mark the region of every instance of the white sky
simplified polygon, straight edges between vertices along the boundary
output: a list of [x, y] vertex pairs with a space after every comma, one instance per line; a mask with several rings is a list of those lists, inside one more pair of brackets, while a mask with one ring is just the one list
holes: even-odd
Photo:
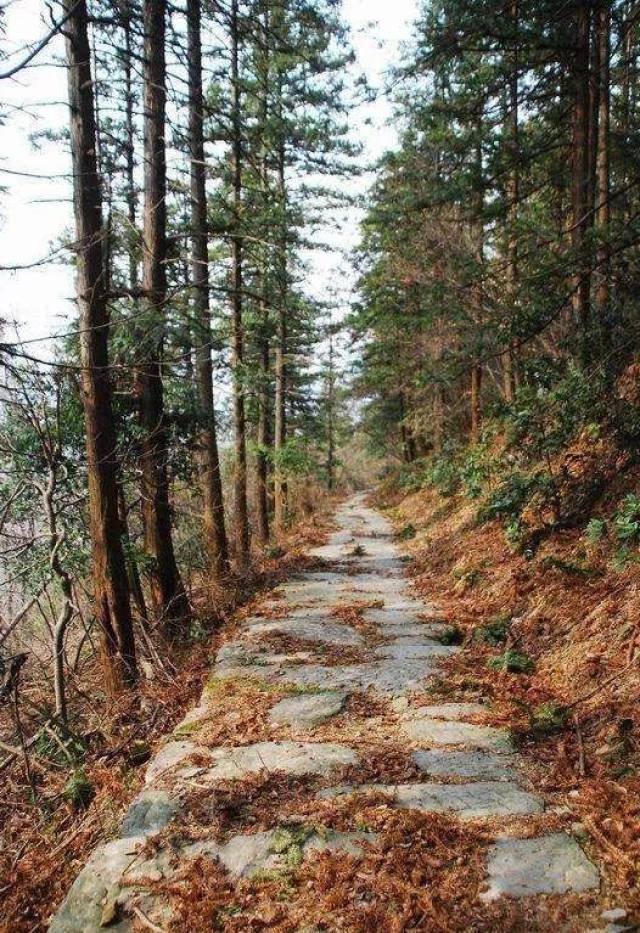
[[[69, 188], [63, 176], [70, 171], [68, 154], [63, 143], [42, 141], [34, 148], [31, 135], [66, 126], [66, 73], [54, 60], [63, 54], [62, 40], [58, 37], [36, 60], [36, 65], [12, 79], [0, 81], [1, 111], [9, 110], [5, 125], [0, 127], [0, 187], [6, 190], [0, 194], [0, 267], [32, 263], [45, 257], [72, 223]], [[73, 284], [70, 269], [54, 264], [26, 271], [12, 272], [0, 271], [0, 319], [19, 322], [22, 337], [30, 340], [64, 330], [64, 318], [70, 313]], [[388, 68], [398, 59], [399, 44], [408, 38], [410, 23], [417, 14], [418, 0], [343, 0], [344, 16], [352, 28], [352, 41], [358, 58], [357, 69], [364, 72], [375, 87], [380, 85]], [[22, 57], [19, 50], [47, 32], [47, 8], [43, 0], [14, 0], [6, 6], [6, 34], [0, 45], [6, 52], [16, 50], [16, 61]], [[397, 142], [395, 132], [387, 122], [390, 114], [387, 101], [382, 97], [372, 105], [358, 108], [351, 117], [354, 134], [365, 145], [365, 159], [372, 161]], [[349, 283], [348, 270], [335, 269], [337, 260], [324, 256], [319, 258], [313, 274], [314, 289], [321, 291], [337, 279]], [[344, 249], [356, 244], [358, 217], [354, 214], [337, 240]], [[16, 172], [37, 173], [45, 177], [38, 179], [22, 178]], [[31, 348], [37, 356], [46, 353], [46, 345]], [[25, 108], [20, 113], [13, 107]]]

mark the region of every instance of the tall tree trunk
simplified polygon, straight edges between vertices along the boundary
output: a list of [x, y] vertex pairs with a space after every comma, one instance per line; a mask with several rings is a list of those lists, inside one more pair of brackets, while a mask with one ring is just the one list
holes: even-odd
[[400, 427], [403, 450], [403, 455], [405, 462], [409, 464], [415, 461], [416, 455], [415, 441], [412, 434], [411, 430], [407, 425], [407, 410], [405, 392], [401, 391], [398, 396], [400, 412]]
[[475, 258], [477, 270], [477, 281], [472, 289], [473, 301], [473, 315], [478, 335], [474, 335], [478, 345], [474, 347], [471, 368], [470, 407], [470, 438], [472, 443], [479, 439], [482, 416], [482, 397], [483, 365], [481, 361], [484, 318], [484, 194], [482, 141], [483, 125], [483, 114], [479, 113], [477, 118], [476, 129], [477, 140], [476, 145], [476, 190], [474, 194], [474, 210], [475, 216], [472, 221], [475, 240]]
[[125, 77], [125, 115], [126, 137], [126, 197], [129, 228], [128, 234], [129, 282], [132, 291], [136, 289], [138, 282], [138, 261], [136, 248], [137, 228], [136, 210], [137, 204], [135, 177], [135, 148], [134, 97], [132, 74], [133, 55], [132, 32], [132, 25], [133, 11], [131, 3], [127, 2], [122, 14], [122, 20], [125, 43], [122, 59]]
[[604, 319], [607, 313], [610, 296], [610, 250], [608, 241], [611, 211], [610, 203], [610, 47], [611, 15], [608, 0], [602, 0], [602, 5], [599, 11], [598, 24], [600, 105], [597, 166], [597, 204], [596, 217], [598, 233], [600, 241], [598, 251], [598, 284], [596, 296], [601, 331], [604, 335], [607, 329]]
[[[518, 289], [518, 229], [520, 182], [519, 162], [520, 158], [519, 117], [519, 66], [518, 43], [519, 21], [519, 0], [512, 0], [511, 13], [514, 36], [514, 47], [511, 58], [508, 87], [507, 117], [511, 166], [507, 181], [507, 279], [510, 326], [517, 313], [516, 305]], [[514, 402], [516, 381], [515, 366], [515, 348], [512, 336], [509, 337], [509, 344], [502, 357], [504, 399], [509, 403]]]
[[129, 527], [126, 501], [122, 482], [118, 487], [118, 511], [121, 528], [121, 537], [125, 553], [131, 598], [137, 609], [143, 626], [147, 629], [149, 620], [138, 565], [134, 557], [130, 554], [131, 539]]
[[583, 363], [588, 362], [589, 355], [590, 285], [589, 260], [586, 241], [589, 222], [590, 155], [589, 149], [590, 97], [590, 44], [591, 0], [584, 0], [577, 5], [575, 17], [576, 37], [573, 64], [574, 101], [572, 171], [573, 204], [572, 219], [572, 241], [576, 271], [572, 285], [572, 302], [575, 319], [579, 325]]
[[275, 459], [274, 482], [274, 523], [276, 536], [282, 535], [286, 524], [287, 512], [287, 483], [285, 467], [283, 462], [287, 436], [286, 405], [286, 383], [288, 278], [287, 195], [285, 169], [285, 140], [281, 138], [278, 150], [278, 195], [280, 215], [280, 233], [278, 245], [278, 299], [275, 352], [275, 431], [274, 441]]
[[73, 164], [74, 204], [77, 244], [77, 298], [80, 312], [82, 387], [88, 468], [89, 512], [93, 565], [93, 584], [96, 612], [103, 634], [105, 677], [110, 692], [135, 682], [137, 675], [135, 646], [125, 560], [120, 535], [117, 499], [117, 459], [108, 352], [109, 309], [104, 286], [102, 251], [103, 224], [101, 191], [96, 159], [96, 133], [86, 0], [65, 0], [65, 11], [70, 16], [65, 26], [70, 112], [70, 135]]
[[329, 362], [327, 386], [327, 461], [326, 465], [327, 477], [327, 487], [329, 492], [333, 492], [335, 485], [335, 416], [336, 394], [335, 376], [334, 355], [334, 336], [330, 326], [329, 339]]
[[[133, 64], [135, 51], [133, 41], [132, 24], [135, 13], [131, 0], [126, 0], [120, 13], [124, 39], [124, 46], [121, 57], [125, 83], [126, 170], [125, 176], [128, 229], [127, 242], [127, 250], [129, 270], [129, 284], [132, 294], [137, 290], [139, 283], [138, 267], [137, 198], [135, 175], [135, 120], [134, 113], [136, 101], [133, 80]], [[125, 554], [131, 597], [137, 609], [143, 625], [148, 626], [149, 619], [138, 564], [129, 544], [131, 539], [124, 487], [121, 479], [118, 485], [118, 508], [121, 526], [121, 533]]]
[[269, 475], [268, 449], [271, 441], [270, 422], [270, 362], [269, 307], [270, 303], [269, 288], [269, 251], [267, 226], [270, 220], [269, 170], [266, 137], [269, 109], [271, 64], [270, 47], [270, 16], [266, 3], [263, 14], [264, 47], [262, 67], [262, 86], [261, 117], [263, 134], [260, 171], [264, 220], [263, 242], [260, 252], [260, 276], [259, 323], [260, 381], [258, 399], [257, 449], [256, 460], [256, 519], [258, 539], [262, 548], [268, 544], [270, 537], [269, 495], [268, 489]]
[[196, 343], [195, 355], [199, 429], [198, 450], [203, 503], [203, 521], [205, 541], [209, 563], [217, 579], [222, 580], [228, 571], [228, 551], [213, 394], [213, 374], [211, 354], [211, 321], [209, 291], [207, 202], [206, 197], [206, 168], [204, 147], [201, 24], [200, 0], [187, 0], [189, 80], [189, 116], [191, 172], [191, 245], [192, 253], [191, 272]]
[[256, 490], [257, 532], [260, 545], [264, 547], [268, 544], [270, 537], [270, 529], [268, 483], [269, 479], [268, 460], [268, 449], [270, 445], [270, 395], [269, 391], [270, 371], [268, 300], [266, 293], [266, 275], [263, 274], [262, 296], [260, 300], [260, 381], [258, 401], [257, 450], [256, 459]]
[[482, 417], [482, 385], [483, 373], [481, 363], [474, 361], [471, 367], [470, 409], [471, 413], [471, 422], [470, 437], [472, 444], [479, 440]]
[[190, 617], [189, 605], [176, 562], [172, 536], [172, 523], [169, 499], [168, 458], [161, 363], [163, 355], [165, 307], [167, 293], [165, 264], [167, 259], [166, 238], [167, 211], [166, 204], [165, 111], [166, 107], [165, 34], [166, 0], [144, 0], [144, 230], [143, 287], [147, 304], [146, 326], [135, 377], [141, 427], [142, 515], [146, 548], [153, 561], [151, 584], [155, 613], [169, 628]]
[[241, 227], [242, 221], [242, 155], [241, 94], [239, 68], [239, 49], [240, 39], [238, 9], [238, 0], [232, 0], [231, 11], [232, 117], [233, 222], [234, 226], [232, 241], [232, 362], [234, 377], [235, 476], [235, 528], [236, 556], [239, 567], [245, 567], [249, 560], [249, 527], [247, 491], [246, 413], [245, 404], [243, 305], [243, 240]]

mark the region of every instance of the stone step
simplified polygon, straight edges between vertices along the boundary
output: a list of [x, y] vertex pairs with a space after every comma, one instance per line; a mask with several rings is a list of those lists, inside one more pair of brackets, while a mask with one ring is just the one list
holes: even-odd
[[424, 773], [434, 777], [458, 778], [465, 781], [517, 781], [519, 776], [513, 765], [515, 761], [515, 756], [491, 754], [483, 751], [434, 750], [416, 751], [412, 754], [412, 759]]
[[459, 652], [460, 648], [444, 646], [437, 644], [417, 644], [410, 641], [406, 642], [403, 640], [398, 643], [381, 646], [374, 651], [375, 655], [379, 657], [400, 660], [433, 659], [450, 657]]
[[391, 805], [403, 809], [410, 809], [428, 813], [451, 813], [463, 820], [517, 816], [541, 813], [544, 809], [543, 800], [523, 790], [516, 784], [498, 781], [484, 781], [462, 785], [429, 783], [419, 784], [391, 785], [376, 784], [331, 788], [320, 792], [319, 797], [328, 798], [375, 792], [388, 796]]
[[148, 766], [145, 780], [148, 785], [159, 780], [185, 780], [197, 778], [200, 783], [213, 783], [223, 780], [238, 780], [261, 771], [286, 773], [295, 775], [318, 774], [329, 774], [334, 767], [357, 764], [358, 755], [351, 749], [341, 745], [327, 743], [273, 742], [263, 742], [245, 746], [210, 749], [188, 741], [167, 743]]
[[450, 721], [460, 721], [474, 716], [485, 715], [490, 711], [488, 707], [480, 703], [453, 702], [442, 704], [422, 707], [417, 710], [421, 715], [435, 719]]
[[345, 853], [357, 858], [362, 855], [364, 846], [376, 842], [375, 833], [319, 831], [295, 825], [263, 832], [235, 836], [223, 844], [208, 840], [180, 845], [177, 841], [151, 855], [144, 854], [146, 837], [142, 836], [119, 839], [101, 846], [95, 850], [88, 863], [78, 876], [49, 928], [49, 933], [99, 933], [106, 928], [121, 933], [132, 930], [128, 917], [132, 915], [133, 906], [144, 906], [145, 917], [161, 929], [171, 925], [173, 918], [171, 908], [164, 898], [149, 888], [149, 881], [168, 881], [184, 870], [186, 864], [197, 858], [221, 863], [233, 877], [250, 877], [261, 872], [280, 872], [296, 866], [306, 859], [323, 852]]
[[309, 729], [320, 724], [337, 715], [343, 710], [348, 694], [343, 691], [328, 691], [321, 693], [289, 697], [282, 700], [273, 707], [269, 714], [270, 722], [278, 724], [287, 724], [297, 729]]
[[224, 665], [215, 665], [214, 675], [221, 679], [246, 678], [276, 684], [289, 685], [302, 689], [346, 690], [350, 692], [361, 692], [371, 689], [385, 696], [392, 697], [402, 696], [424, 689], [430, 679], [436, 675], [438, 670], [435, 661], [419, 660], [400, 661], [389, 659], [375, 662], [333, 667], [319, 664], [306, 664], [279, 667], [269, 666], [228, 667]]
[[578, 844], [564, 832], [530, 839], [501, 838], [490, 848], [488, 861], [489, 889], [481, 895], [483, 900], [492, 901], [502, 896], [526, 897], [531, 895], [577, 893], [598, 889], [600, 884], [599, 872], [586, 856]]
[[425, 714], [423, 709], [416, 709], [401, 725], [402, 732], [412, 741], [434, 746], [464, 746], [508, 752], [514, 752], [513, 740], [508, 729], [477, 725], [472, 723], [448, 721], [434, 718]]
[[284, 634], [301, 640], [322, 643], [330, 645], [358, 647], [364, 644], [364, 639], [353, 627], [337, 622], [326, 619], [321, 621], [312, 621], [290, 616], [285, 618], [268, 621], [255, 622], [247, 628], [247, 634], [253, 636], [262, 636], [272, 634]]

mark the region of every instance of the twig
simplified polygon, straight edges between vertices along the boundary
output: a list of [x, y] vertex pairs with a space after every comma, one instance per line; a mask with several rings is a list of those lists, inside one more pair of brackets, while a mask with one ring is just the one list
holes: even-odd
[[[8, 753], [9, 757], [0, 763], [0, 772], [6, 767], [21, 753], [21, 749], [17, 749], [0, 741], [0, 748]], [[47, 726], [50, 722], [49, 719], [46, 724], [25, 743], [25, 747], [28, 749], [37, 742]]]
[[73, 764], [74, 762], [73, 758], [69, 751], [58, 735], [56, 734], [55, 730], [51, 729], [49, 725], [45, 725], [44, 729], [49, 736], [51, 737], [61, 750], [70, 763]]
[[620, 676], [628, 671], [631, 666], [632, 668], [635, 658], [635, 657], [622, 668], [601, 683], [589, 693], [579, 698], [572, 703], [567, 705], [566, 709], [571, 710], [590, 699], [602, 690], [617, 680]]
[[616, 859], [622, 862], [631, 868], [635, 870], [636, 867], [633, 861], [629, 858], [604, 836], [604, 835], [594, 824], [591, 818], [587, 818], [583, 820], [584, 824], [593, 837], [597, 840], [606, 851]]
[[84, 831], [96, 822], [96, 817], [92, 816], [90, 820], [84, 823], [72, 833], [57, 847], [50, 854], [49, 858], [53, 859], [56, 856], [61, 852]]
[[116, 747], [97, 754], [97, 758], [103, 758], [107, 760], [114, 758], [120, 753], [144, 730], [150, 732], [156, 721], [160, 708], [156, 708], [153, 713], [150, 721], [138, 724], [126, 739]]

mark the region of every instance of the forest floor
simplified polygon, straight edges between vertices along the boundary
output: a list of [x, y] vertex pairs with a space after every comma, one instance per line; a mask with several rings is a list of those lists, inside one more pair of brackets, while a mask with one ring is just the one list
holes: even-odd
[[[451, 585], [452, 540], [474, 560], [468, 527], [442, 540], [451, 549], [442, 555], [412, 525], [411, 562], [388, 520], [357, 496], [340, 508], [330, 542], [311, 551], [312, 563], [237, 617], [220, 648], [200, 701], [159, 748], [147, 768], [144, 788], [132, 803], [116, 836], [93, 853], [52, 924], [53, 933], [104, 929], [309, 931], [632, 930], [637, 906], [637, 796], [628, 778], [591, 774], [591, 731], [583, 732], [580, 711], [567, 717], [525, 653], [525, 646], [507, 634], [508, 667], [527, 658], [523, 674], [488, 668], [490, 656], [505, 658], [504, 645], [492, 649], [469, 635], [479, 621], [465, 601], [488, 571], [491, 554], [484, 553], [482, 572], [472, 566]], [[439, 533], [431, 502], [396, 503], [394, 516], [405, 539], [407, 516]], [[533, 730], [530, 712], [539, 707], [538, 720]]]

